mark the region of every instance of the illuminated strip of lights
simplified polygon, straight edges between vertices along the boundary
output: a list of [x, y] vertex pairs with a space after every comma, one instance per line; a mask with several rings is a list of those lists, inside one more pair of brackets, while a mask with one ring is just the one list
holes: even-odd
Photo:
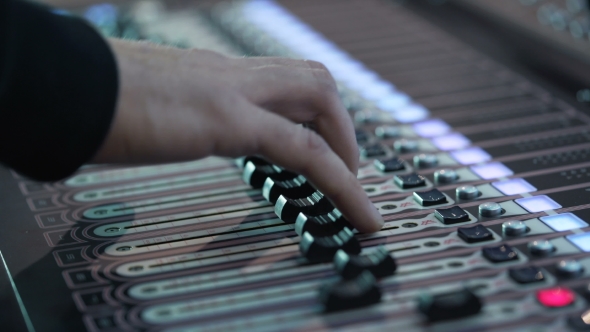
[[262, 30], [298, 54], [303, 58], [318, 61], [324, 63], [336, 79], [352, 90], [357, 92], [364, 98], [372, 102], [382, 110], [388, 112], [399, 122], [405, 123], [414, 122], [426, 119], [429, 115], [428, 109], [413, 102], [409, 96], [397, 90], [394, 85], [380, 78], [378, 74], [368, 69], [360, 62], [356, 60], [280, 6], [271, 1], [265, 0], [254, 0], [244, 3], [243, 12], [246, 18]]

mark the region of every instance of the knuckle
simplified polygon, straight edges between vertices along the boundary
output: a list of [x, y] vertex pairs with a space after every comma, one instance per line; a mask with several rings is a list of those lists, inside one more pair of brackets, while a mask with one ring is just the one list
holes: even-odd
[[308, 152], [315, 154], [322, 154], [326, 153], [329, 148], [325, 140], [319, 135], [315, 132], [311, 130], [303, 128], [306, 136], [305, 139], [306, 145], [305, 147]]

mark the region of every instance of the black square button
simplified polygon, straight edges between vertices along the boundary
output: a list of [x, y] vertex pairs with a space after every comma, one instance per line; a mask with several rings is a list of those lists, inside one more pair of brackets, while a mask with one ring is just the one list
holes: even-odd
[[537, 282], [544, 281], [545, 279], [543, 272], [538, 268], [534, 266], [529, 266], [529, 267], [509, 269], [509, 276], [515, 281], [521, 284], [525, 284]]
[[362, 156], [368, 158], [382, 156], [386, 155], [386, 151], [383, 145], [381, 144], [372, 144], [370, 145], [366, 145], [361, 147], [360, 151]]
[[442, 204], [447, 203], [447, 197], [437, 189], [433, 189], [428, 191], [416, 192], [413, 193], [414, 200], [423, 206], [429, 206], [438, 205]]
[[483, 256], [490, 261], [496, 263], [505, 262], [518, 259], [518, 255], [516, 251], [511, 247], [507, 245], [500, 245], [502, 246], [495, 247], [483, 248], [482, 251]]
[[403, 170], [405, 169], [405, 165], [403, 160], [399, 158], [395, 157], [392, 157], [394, 158], [375, 160], [374, 163], [375, 167], [382, 172], [391, 172]]
[[397, 186], [403, 189], [407, 189], [411, 188], [422, 187], [426, 185], [425, 179], [423, 176], [413, 173], [412, 174], [402, 175], [397, 175], [394, 177], [394, 181]]
[[435, 210], [435, 216], [438, 220], [447, 225], [453, 224], [470, 221], [470, 218], [467, 212], [458, 206], [455, 206], [450, 208], [444, 209], [439, 209]]
[[488, 241], [493, 240], [493, 236], [491, 232], [485, 227], [481, 225], [477, 225], [472, 227], [462, 227], [458, 228], [457, 232], [459, 237], [468, 243], [474, 243]]

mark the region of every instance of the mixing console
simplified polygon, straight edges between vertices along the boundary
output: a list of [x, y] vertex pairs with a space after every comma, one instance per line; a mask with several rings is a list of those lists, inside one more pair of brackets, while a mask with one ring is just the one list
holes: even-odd
[[[354, 121], [361, 157], [358, 179], [386, 222], [381, 232], [361, 235], [306, 179], [256, 157], [229, 160], [215, 157], [176, 164], [123, 167], [89, 165], [61, 183], [36, 183], [1, 168], [0, 208], [2, 221], [0, 236], [2, 325], [12, 331], [409, 331], [590, 331], [590, 117], [571, 102], [561, 98], [528, 76], [485, 54], [424, 18], [414, 6], [378, 0], [250, 0], [204, 3], [141, 1], [119, 6], [100, 4], [78, 11], [107, 35], [151, 41], [181, 47], [209, 48], [230, 55], [267, 55], [311, 59], [324, 62], [337, 80], [341, 96]], [[516, 7], [538, 10], [539, 3], [514, 0]]]

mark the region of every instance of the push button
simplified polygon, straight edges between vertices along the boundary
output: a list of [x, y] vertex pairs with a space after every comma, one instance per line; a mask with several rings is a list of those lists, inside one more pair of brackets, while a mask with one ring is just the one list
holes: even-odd
[[370, 158], [375, 157], [382, 156], [386, 155], [386, 151], [384, 146], [381, 144], [372, 144], [370, 145], [362, 146], [360, 150], [361, 156], [362, 156], [366, 158]]
[[397, 268], [397, 265], [394, 259], [386, 248], [381, 245], [376, 251], [366, 255], [351, 255], [341, 250], [336, 253], [334, 260], [334, 264], [336, 269], [341, 276], [346, 279], [354, 278], [361, 274], [364, 271], [369, 271], [377, 278], [381, 278], [393, 275]]
[[403, 160], [399, 158], [395, 157], [392, 157], [394, 158], [375, 160], [374, 163], [375, 166], [379, 171], [384, 172], [391, 172], [400, 171], [405, 169], [405, 164]]
[[434, 173], [434, 178], [436, 182], [442, 184], [446, 184], [455, 182], [458, 178], [459, 177], [456, 171], [451, 169], [441, 169], [443, 170], [439, 170]]
[[407, 189], [419, 187], [422, 187], [426, 185], [425, 179], [423, 176], [413, 173], [412, 174], [402, 175], [396, 175], [394, 178], [394, 182], [396, 185], [402, 189]]
[[510, 261], [518, 259], [518, 255], [516, 251], [511, 247], [507, 245], [500, 245], [502, 246], [483, 248], [482, 253], [485, 258], [494, 263], [498, 263]]
[[437, 189], [432, 189], [432, 190], [420, 192], [414, 192], [413, 194], [414, 200], [418, 203], [423, 206], [431, 206], [443, 204], [448, 202], [446, 196]]
[[302, 213], [298, 215], [295, 225], [295, 230], [297, 234], [301, 236], [306, 232], [310, 233], [313, 237], [330, 236], [336, 234], [343, 230], [345, 228], [353, 229], [349, 222], [344, 218], [338, 209], [334, 209], [330, 213], [318, 216], [308, 216]]
[[429, 294], [425, 294], [419, 297], [418, 306], [419, 310], [427, 317], [429, 321], [437, 321], [462, 318], [470, 316], [479, 313], [482, 307], [482, 304], [480, 299], [468, 289], [462, 289], [457, 291], [435, 295]]
[[509, 269], [508, 273], [511, 278], [518, 283], [522, 284], [526, 284], [544, 281], [545, 279], [543, 272], [538, 268], [534, 266], [529, 266], [529, 267]]
[[553, 288], [545, 289], [537, 291], [536, 296], [537, 299], [543, 306], [551, 308], [556, 308], [565, 307], [571, 305], [575, 302], [576, 297], [574, 292], [568, 288], [562, 287], [555, 287]]
[[455, 206], [450, 208], [444, 209], [435, 209], [435, 217], [444, 224], [448, 225], [453, 224], [470, 221], [470, 218], [467, 212], [458, 206]]
[[299, 244], [300, 251], [305, 258], [312, 262], [327, 262], [332, 261], [335, 254], [339, 249], [351, 254], [358, 254], [362, 251], [359, 243], [350, 229], [344, 228], [343, 230], [333, 236], [319, 237], [313, 237], [309, 232], [305, 232]]
[[576, 260], [563, 260], [558, 263], [556, 267], [556, 271], [558, 275], [564, 278], [574, 278], [580, 276], [584, 272], [584, 268], [582, 264]]
[[272, 178], [267, 178], [262, 189], [263, 195], [269, 202], [275, 204], [278, 199], [281, 195], [292, 199], [303, 198], [312, 195], [316, 191], [303, 176], [300, 175], [292, 179], [282, 180], [276, 180]]
[[507, 236], [520, 236], [526, 234], [529, 230], [525, 223], [521, 221], [507, 221], [502, 224], [502, 229], [503, 233]]
[[461, 227], [457, 229], [458, 236], [468, 243], [475, 243], [489, 241], [494, 239], [492, 233], [485, 227], [481, 225], [477, 225], [472, 227]]
[[378, 287], [374, 276], [370, 272], [366, 271], [355, 278], [350, 280], [342, 280], [320, 287], [319, 296], [320, 301], [324, 306], [326, 312], [338, 311], [362, 307], [374, 304], [379, 303], [381, 299], [381, 292]]
[[473, 186], [461, 186], [456, 189], [456, 196], [458, 199], [465, 200], [471, 200], [477, 198], [480, 194], [480, 193], [477, 187]]

